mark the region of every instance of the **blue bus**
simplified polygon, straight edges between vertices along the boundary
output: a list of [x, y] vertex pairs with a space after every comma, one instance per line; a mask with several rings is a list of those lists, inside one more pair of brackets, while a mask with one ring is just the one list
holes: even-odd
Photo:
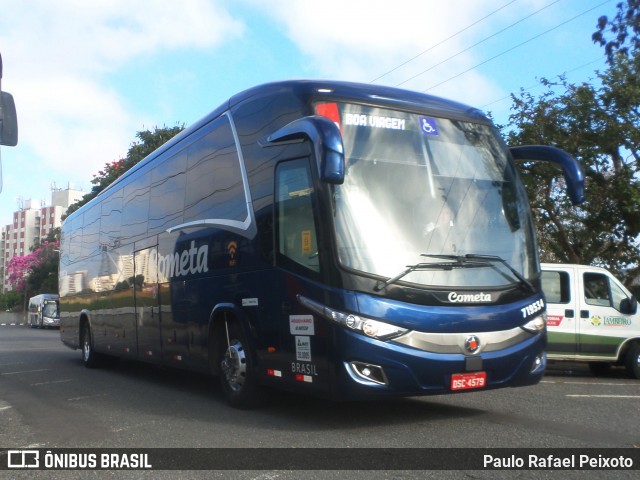
[[540, 146], [506, 147], [491, 122], [478, 110], [432, 96], [375, 85], [309, 80], [270, 83], [241, 92], [147, 157], [63, 222], [60, 261], [60, 334], [65, 345], [81, 351], [84, 365], [94, 368], [110, 356], [205, 372], [219, 378], [224, 396], [231, 406], [245, 408], [256, 404], [267, 387], [338, 399], [426, 395], [536, 384], [545, 371], [545, 309], [532, 215], [513, 160], [550, 161], [561, 166], [573, 202], [582, 201], [584, 176], [576, 161], [558, 148]]

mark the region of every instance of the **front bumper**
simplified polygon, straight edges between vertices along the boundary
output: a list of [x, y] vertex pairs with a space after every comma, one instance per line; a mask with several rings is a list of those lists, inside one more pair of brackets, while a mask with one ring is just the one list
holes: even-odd
[[531, 385], [538, 383], [543, 376], [546, 365], [545, 347], [546, 341], [545, 333], [527, 334], [527, 338], [505, 348], [489, 350], [467, 355], [460, 353], [440, 353], [423, 350], [392, 341], [378, 341], [338, 327], [336, 334], [340, 344], [338, 351], [345, 352], [344, 357], [336, 363], [337, 386], [334, 396], [340, 399], [355, 399], [376, 396], [415, 396], [453, 393], [451, 386], [451, 377], [456, 374], [486, 372], [486, 382], [481, 389], [490, 389]]

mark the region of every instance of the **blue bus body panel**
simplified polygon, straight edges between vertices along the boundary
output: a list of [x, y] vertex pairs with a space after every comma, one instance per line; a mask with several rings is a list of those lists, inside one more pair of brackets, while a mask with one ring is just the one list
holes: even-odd
[[[338, 334], [339, 348], [345, 352], [346, 361], [357, 361], [382, 367], [388, 379], [389, 385], [365, 385], [357, 383], [348, 373], [345, 364], [337, 366], [338, 383], [336, 397], [343, 399], [355, 399], [368, 397], [373, 395], [388, 396], [399, 396], [428, 395], [452, 393], [450, 386], [452, 374], [465, 373], [465, 354], [439, 354], [426, 352], [390, 342], [381, 342], [342, 329]], [[503, 350], [481, 354], [483, 371], [487, 373], [487, 384], [483, 389], [532, 385], [539, 382], [544, 372], [544, 364], [534, 374], [530, 373], [535, 357], [542, 354], [546, 344], [545, 335], [537, 335], [529, 340]]]
[[521, 309], [530, 304], [542, 298], [541, 294], [527, 298], [519, 302], [505, 305], [497, 305], [491, 304], [467, 306], [425, 306], [396, 301], [387, 298], [358, 293], [356, 297], [358, 311], [361, 315], [377, 319], [382, 319], [408, 329], [436, 333], [462, 333], [487, 332], [511, 329], [518, 325], [518, 319], [521, 319], [520, 324], [524, 324], [526, 320], [523, 316]]
[[[273, 368], [282, 369], [282, 376], [275, 379], [264, 378], [265, 383], [295, 391], [317, 394], [339, 400], [368, 398], [374, 396], [413, 396], [451, 393], [451, 375], [467, 373], [466, 361], [471, 355], [428, 352], [389, 340], [380, 341], [352, 331], [295, 303], [282, 319], [281, 328], [284, 338], [289, 337], [289, 351], [279, 359], [276, 355], [261, 355], [261, 371]], [[331, 288], [281, 270], [274, 280], [287, 287], [276, 290], [276, 297], [285, 303], [298, 294], [337, 310], [391, 323], [415, 331], [434, 333], [467, 333], [496, 332], [513, 329], [527, 322], [521, 309], [540, 298], [539, 294], [523, 301], [502, 305], [464, 306], [425, 306], [408, 304], [377, 296]], [[486, 384], [483, 389], [532, 385], [539, 382], [544, 372], [544, 351], [547, 339], [543, 332], [501, 350], [483, 352], [474, 356], [481, 359], [481, 370], [486, 373]], [[304, 362], [296, 361], [296, 337], [289, 333], [289, 314], [313, 316], [314, 333], [309, 337], [311, 358]], [[348, 363], [354, 361], [378, 366], [383, 369], [388, 380], [387, 386], [357, 381], [349, 372]], [[294, 381], [298, 373], [307, 374], [309, 383]], [[534, 368], [536, 358], [543, 358], [543, 363]]]

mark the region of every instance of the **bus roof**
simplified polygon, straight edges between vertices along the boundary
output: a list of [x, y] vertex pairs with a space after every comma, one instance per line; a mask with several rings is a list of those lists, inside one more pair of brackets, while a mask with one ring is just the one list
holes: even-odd
[[[111, 187], [123, 181], [133, 173], [147, 163], [235, 106], [255, 98], [273, 95], [292, 95], [305, 100], [312, 96], [320, 99], [324, 96], [331, 101], [348, 101], [386, 107], [399, 110], [421, 112], [427, 111], [430, 115], [490, 125], [492, 123], [480, 110], [461, 103], [423, 93], [386, 86], [351, 82], [324, 80], [288, 80], [262, 84], [237, 93], [215, 109], [200, 119], [154, 151], [98, 194], [96, 198], [109, 191]], [[74, 216], [74, 212], [69, 217]]]
[[243, 91], [231, 97], [228, 106], [230, 107], [243, 102], [251, 98], [278, 93], [285, 94], [291, 94], [301, 97], [324, 95], [332, 99], [342, 99], [359, 103], [368, 103], [378, 105], [383, 105], [404, 110], [410, 110], [423, 111], [427, 109], [437, 116], [438, 112], [445, 117], [454, 117], [482, 123], [491, 123], [484, 114], [478, 109], [453, 101], [423, 93], [386, 86], [351, 82], [320, 80], [288, 80], [263, 84]]

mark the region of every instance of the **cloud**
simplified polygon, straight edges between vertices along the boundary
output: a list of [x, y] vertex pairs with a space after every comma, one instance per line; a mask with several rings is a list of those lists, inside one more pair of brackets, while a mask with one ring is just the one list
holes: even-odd
[[[243, 33], [244, 27], [243, 23], [232, 18], [230, 14], [216, 3], [206, 0], [191, 0], [180, 2], [169, 0], [111, 0], [107, 2], [88, 2], [81, 0], [60, 0], [55, 2], [41, 1], [11, 2], [11, 6], [2, 7], [4, 20], [0, 20], [4, 50], [13, 51], [13, 56], [22, 59], [39, 59], [29, 65], [33, 74], [52, 73], [62, 70], [67, 72], [98, 73], [115, 69], [125, 63], [145, 55], [152, 55], [162, 51], [190, 48], [212, 48]], [[10, 3], [4, 0], [0, 4]]]
[[[378, 75], [399, 62], [418, 54], [451, 35], [459, 26], [469, 23], [479, 15], [475, 2], [427, 2], [419, 0], [378, 0], [345, 2], [338, 0], [308, 3], [291, 0], [273, 0], [264, 2], [275, 17], [286, 26], [287, 35], [298, 45], [301, 51], [313, 59], [314, 63], [327, 72], [340, 73], [346, 68], [359, 69], [366, 80]], [[439, 57], [456, 48], [464, 37], [450, 39], [446, 48], [435, 49], [429, 54], [430, 58]]]
[[[345, 2], [341, 0], [326, 0], [322, 2], [301, 2], [294, 0], [263, 0], [254, 2], [284, 26], [285, 33], [308, 59], [311, 71], [318, 71], [327, 78], [366, 82], [396, 85], [402, 83], [401, 87], [421, 91], [453, 76], [474, 63], [478, 52], [466, 52], [446, 60], [468, 46], [471, 38], [476, 38], [491, 27], [490, 22], [480, 22], [467, 32], [448, 38], [496, 9], [496, 5], [458, 0], [443, 2], [428, 2], [421, 0], [374, 0]], [[451, 81], [429, 93], [451, 97], [463, 101], [477, 102], [479, 94], [493, 99], [501, 90], [490, 80], [477, 72], [462, 79], [466, 83], [473, 82], [474, 89], [460, 87], [462, 81]], [[405, 65], [401, 65], [412, 57], [418, 57]], [[429, 69], [442, 62], [439, 66]]]
[[[136, 68], [171, 52], [211, 51], [243, 35], [245, 28], [244, 23], [233, 18], [220, 2], [207, 0], [187, 0], [180, 2], [169, 0], [113, 0], [105, 1], [59, 0], [52, 2], [45, 0], [20, 1], [0, 0], [0, 47], [4, 62], [3, 90], [13, 93], [17, 105], [19, 122], [19, 146], [11, 150], [3, 149], [5, 172], [5, 195], [43, 198], [51, 180], [81, 182], [86, 189], [92, 177], [105, 164], [125, 154], [136, 132], [144, 125], [155, 125], [158, 121], [147, 118], [152, 112], [137, 111], [131, 100], [109, 84], [124, 68]], [[31, 183], [20, 182], [20, 170], [26, 165], [33, 171]], [[12, 179], [17, 179], [23, 191], [12, 192]], [[5, 209], [0, 214], [6, 216]]]

